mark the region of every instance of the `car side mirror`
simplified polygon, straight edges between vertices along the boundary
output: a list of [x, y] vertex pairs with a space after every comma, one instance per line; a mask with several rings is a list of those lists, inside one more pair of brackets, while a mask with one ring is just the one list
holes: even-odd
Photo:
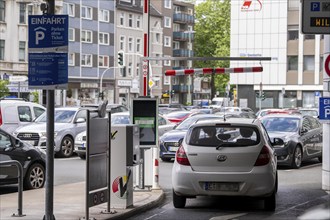
[[283, 139], [279, 138], [274, 138], [273, 143], [274, 147], [276, 145], [284, 145], [284, 143]]
[[22, 142], [16, 139], [15, 142], [15, 147], [18, 148], [22, 146], [24, 144]]
[[76, 123], [82, 123], [87, 121], [83, 118], [78, 118], [76, 121]]

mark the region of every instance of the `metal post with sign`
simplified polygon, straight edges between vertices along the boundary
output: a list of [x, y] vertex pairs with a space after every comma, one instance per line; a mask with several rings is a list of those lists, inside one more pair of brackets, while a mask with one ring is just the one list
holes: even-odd
[[307, 34], [330, 34], [330, 4], [329, 0], [302, 0], [302, 14], [301, 18], [302, 18], [301, 22], [302, 26], [302, 33]]
[[28, 71], [29, 85], [28, 83], [29, 89], [43, 89], [47, 90], [47, 119], [46, 136], [47, 140], [46, 159], [46, 183], [45, 188], [46, 193], [45, 210], [44, 220], [54, 220], [55, 218], [53, 209], [54, 189], [54, 113], [55, 109], [54, 102], [55, 89], [66, 89], [68, 81], [68, 15], [55, 15], [55, 0], [48, 0], [41, 4], [44, 15], [29, 15], [28, 20], [28, 31], [29, 41], [28, 45], [29, 49], [28, 60], [29, 67]]

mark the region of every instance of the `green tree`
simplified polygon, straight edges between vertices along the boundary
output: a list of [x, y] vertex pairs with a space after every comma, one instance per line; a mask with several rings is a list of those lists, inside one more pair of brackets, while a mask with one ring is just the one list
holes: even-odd
[[2, 98], [8, 96], [10, 94], [9, 91], [8, 87], [9, 81], [7, 80], [0, 80], [0, 98]]
[[[205, 1], [195, 6], [195, 18], [196, 20], [195, 27], [194, 52], [196, 57], [230, 57], [230, 0], [205, 0]], [[217, 90], [221, 95], [225, 93], [225, 88], [229, 81], [229, 74], [216, 74], [211, 82], [211, 96], [213, 97]], [[194, 61], [194, 68], [206, 68], [229, 67], [229, 61], [219, 61], [212, 60], [208, 61]]]

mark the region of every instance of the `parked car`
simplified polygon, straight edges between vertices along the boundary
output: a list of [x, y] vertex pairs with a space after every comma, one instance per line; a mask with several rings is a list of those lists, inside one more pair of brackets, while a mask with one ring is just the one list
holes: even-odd
[[317, 108], [299, 108], [298, 111], [303, 115], [307, 115], [311, 116], [315, 118], [318, 118], [319, 114], [319, 112]]
[[[80, 158], [84, 159], [86, 154], [86, 148], [87, 138], [86, 131], [84, 131], [77, 135], [75, 141], [75, 151], [78, 155]], [[158, 133], [159, 137], [163, 134], [173, 129], [175, 125], [168, 120], [163, 116], [159, 115], [158, 118]], [[129, 112], [119, 112], [121, 113], [117, 113], [111, 114], [111, 124], [130, 124], [131, 122]]]
[[[183, 140], [180, 141], [180, 146], [176, 153], [175, 161], [172, 170], [173, 204], [175, 208], [184, 208], [186, 204], [186, 199], [198, 196], [244, 196], [264, 199], [264, 206], [266, 210], [274, 211], [276, 207], [276, 194], [278, 186], [276, 159], [273, 147], [267, 134], [260, 121], [252, 119], [235, 118], [225, 119], [214, 119], [199, 121], [190, 126]], [[282, 144], [283, 140], [277, 138], [273, 144]]]
[[204, 114], [198, 114], [187, 118], [180, 123], [174, 127], [174, 129], [165, 133], [161, 136], [159, 136], [160, 159], [163, 161], [171, 161], [175, 156], [176, 151], [179, 147], [179, 140], [183, 138], [185, 135], [189, 127], [194, 123], [199, 120], [213, 118], [220, 118], [224, 117], [222, 115]]
[[36, 118], [38, 117], [45, 112], [46, 109], [43, 106], [36, 103], [26, 101], [23, 99], [12, 98], [8, 99], [9, 98], [3, 98], [5, 99], [0, 99], [0, 128], [10, 133], [11, 133], [20, 126], [29, 124], [30, 123]]
[[[2, 162], [12, 160], [16, 160], [22, 165], [23, 169], [23, 187], [26, 189], [33, 189], [42, 188], [45, 183], [46, 177], [45, 173], [46, 155], [44, 151], [34, 147], [27, 143], [21, 141], [2, 129], [0, 127], [0, 161]], [[18, 182], [18, 174], [16, 166], [9, 166], [1, 166], [0, 171], [0, 185], [15, 184]]]
[[178, 123], [185, 119], [186, 118], [193, 113], [189, 111], [184, 110], [186, 111], [179, 111], [171, 112], [165, 115], [165, 116], [170, 122], [174, 123]]
[[298, 114], [277, 114], [275, 115], [268, 115], [264, 116], [261, 120], [271, 138], [280, 138], [284, 140], [284, 144], [280, 146], [275, 146], [275, 151], [277, 155], [279, 165], [288, 165], [293, 168], [300, 168], [302, 161], [308, 160], [314, 158], [318, 158], [321, 163], [322, 159], [322, 152], [323, 132], [321, 123], [315, 118], [311, 116], [306, 116]]
[[[63, 107], [61, 108], [55, 108], [54, 119], [55, 123], [54, 130], [54, 151], [57, 156], [66, 158], [71, 157], [74, 152], [74, 140], [77, 134], [81, 132], [86, 130], [87, 112], [87, 108], [75, 107]], [[20, 139], [42, 149], [46, 149], [46, 112], [36, 119], [34, 123], [21, 127], [15, 130], [14, 135]]]
[[[119, 104], [107, 104], [106, 109], [107, 110], [112, 112], [110, 113], [124, 112], [129, 111], [127, 107], [123, 105]], [[96, 108], [100, 105], [96, 104], [85, 104], [80, 107], [85, 107], [89, 108], [94, 107]]]

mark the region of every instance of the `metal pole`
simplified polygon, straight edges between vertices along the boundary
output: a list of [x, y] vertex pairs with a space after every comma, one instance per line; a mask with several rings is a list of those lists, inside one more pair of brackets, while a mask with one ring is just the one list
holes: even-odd
[[20, 98], [20, 82], [18, 82], [18, 98]]
[[[47, 117], [46, 134], [47, 138], [46, 161], [46, 186], [45, 192], [46, 190], [45, 197], [45, 215], [43, 219], [48, 220], [53, 220], [56, 218], [53, 214], [53, 210], [54, 188], [54, 110], [54, 94], [55, 94], [54, 90], [47, 90]], [[55, 14], [55, 0], [48, 0], [48, 14]]]
[[[322, 189], [328, 191], [330, 191], [330, 161], [329, 157], [330, 153], [330, 136], [327, 134], [330, 134], [330, 124], [328, 121], [327, 123], [323, 123], [323, 147], [322, 156], [323, 160], [322, 167]], [[330, 77], [326, 72], [325, 67], [326, 63], [326, 59], [330, 54], [330, 35], [324, 35], [324, 52], [323, 59], [324, 57], [323, 82], [323, 97], [330, 97], [330, 84], [329, 86], [330, 81]]]
[[[191, 83], [191, 76], [188, 76], [188, 93], [187, 102], [190, 103], [191, 106], [191, 89], [190, 91]], [[191, 46], [191, 36], [192, 32], [187, 33], [189, 34], [189, 53], [189, 57], [191, 57], [191, 49], [193, 48], [190, 48]], [[190, 70], [192, 66], [191, 60], [189, 60], [188, 63], [189, 66], [188, 67]]]
[[[111, 69], [119, 68], [123, 68], [121, 67], [110, 67], [106, 69], [102, 72], [102, 74], [100, 80], [100, 93], [102, 93], [102, 92], [103, 86], [102, 88], [104, 74], [107, 73], [105, 72]], [[115, 70], [114, 72], [114, 80], [115, 78]], [[102, 96], [102, 101], [103, 99], [103, 94]]]

